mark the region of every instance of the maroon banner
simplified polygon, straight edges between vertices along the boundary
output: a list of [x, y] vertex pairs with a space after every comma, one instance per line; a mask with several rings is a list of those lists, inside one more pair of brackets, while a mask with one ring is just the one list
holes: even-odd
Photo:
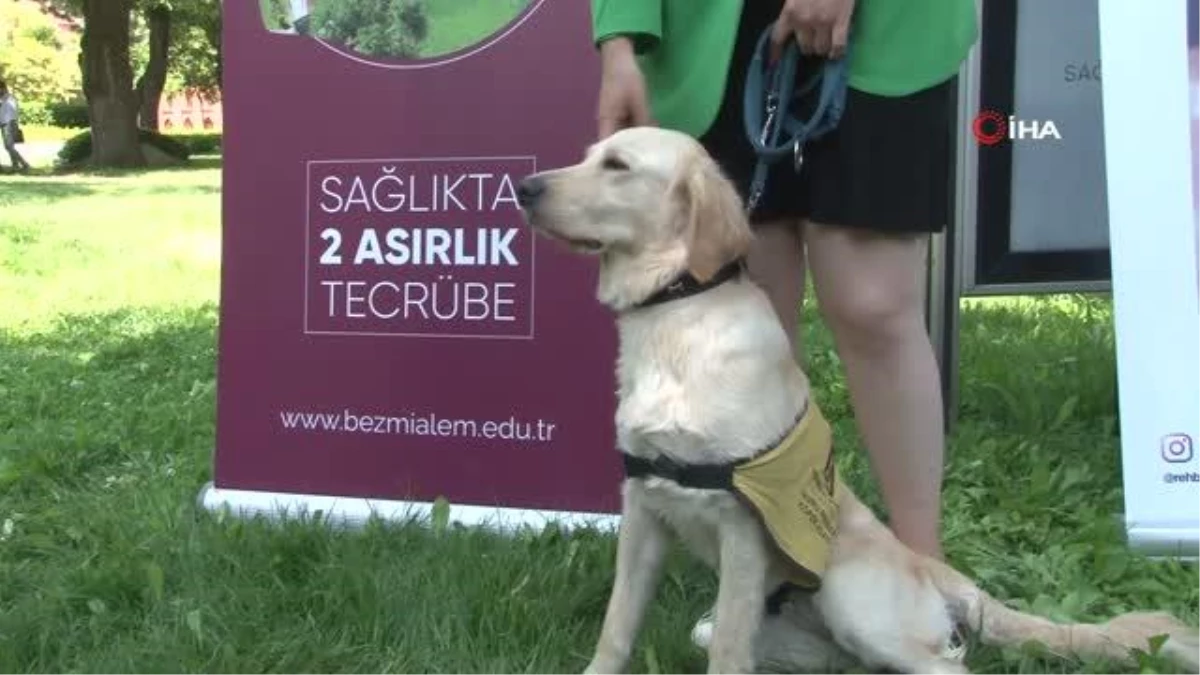
[[[618, 507], [619, 464], [613, 438], [615, 333], [611, 318], [594, 300], [595, 268], [525, 228], [513, 194], [518, 180], [539, 168], [576, 162], [594, 135], [594, 104], [598, 73], [586, 2], [448, 0], [394, 3], [403, 10], [346, 27], [346, 6], [384, 3], [265, 0], [225, 4], [223, 250], [215, 487], [221, 489], [427, 502], [441, 496], [456, 504], [612, 514]], [[369, 22], [399, 21], [389, 31]]]

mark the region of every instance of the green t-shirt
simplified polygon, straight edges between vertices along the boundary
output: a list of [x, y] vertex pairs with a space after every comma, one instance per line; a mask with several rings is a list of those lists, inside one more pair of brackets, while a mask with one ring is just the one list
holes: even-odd
[[[724, 89], [743, 0], [592, 0], [593, 38], [597, 44], [610, 37], [624, 35], [634, 38], [649, 91], [653, 113], [658, 124], [699, 136], [708, 128], [716, 114]], [[856, 0], [853, 34], [855, 40], [850, 63], [850, 86], [864, 92], [886, 96], [906, 95], [938, 84], [956, 75], [978, 34], [976, 0]]]

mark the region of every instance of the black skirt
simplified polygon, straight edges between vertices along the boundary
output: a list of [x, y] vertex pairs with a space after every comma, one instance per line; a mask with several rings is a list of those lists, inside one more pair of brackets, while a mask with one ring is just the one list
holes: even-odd
[[[801, 218], [828, 225], [862, 228], [888, 233], [924, 233], [944, 230], [950, 219], [956, 115], [956, 77], [946, 82], [907, 96], [885, 97], [850, 89], [843, 115], [836, 130], [807, 144], [802, 168], [797, 174], [791, 161], [783, 158], [772, 167], [762, 197], [750, 220], [755, 223]], [[782, 1], [746, 0], [723, 100], [714, 122], [700, 139], [746, 199], [757, 160], [743, 126], [742, 106], [745, 74], [762, 30], [778, 17]], [[798, 77], [807, 79], [818, 60], [804, 58]]]

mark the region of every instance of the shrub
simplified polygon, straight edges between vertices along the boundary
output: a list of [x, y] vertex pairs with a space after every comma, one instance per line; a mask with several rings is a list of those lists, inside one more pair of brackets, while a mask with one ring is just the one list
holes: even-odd
[[22, 101], [20, 104], [20, 120], [23, 125], [30, 126], [53, 126], [52, 118], [50, 107], [43, 102], [34, 100], [36, 101]]
[[48, 107], [49, 123], [54, 126], [65, 128], [88, 128], [90, 124], [89, 112], [86, 103], [72, 103], [65, 103], [53, 104]]
[[168, 137], [184, 145], [192, 155], [202, 155], [221, 154], [222, 135], [218, 133], [177, 133], [168, 135]]
[[[66, 141], [58, 154], [58, 165], [63, 166], [72, 166], [84, 163], [90, 158], [92, 143], [91, 131], [88, 130], [75, 135]], [[156, 148], [169, 156], [182, 161], [188, 160], [192, 154], [187, 145], [167, 135], [160, 134], [146, 129], [141, 129], [138, 134], [141, 142]]]
[[86, 104], [76, 103], [48, 103], [38, 100], [20, 102], [20, 118], [22, 123], [31, 126], [50, 126], [65, 129], [86, 129], [91, 125]]

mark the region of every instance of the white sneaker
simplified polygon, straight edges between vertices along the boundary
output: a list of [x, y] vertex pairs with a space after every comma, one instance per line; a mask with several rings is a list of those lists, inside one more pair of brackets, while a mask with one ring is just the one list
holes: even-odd
[[692, 642], [701, 650], [707, 651], [710, 645], [714, 626], [713, 612], [711, 609], [700, 616], [692, 630], [691, 635]]

